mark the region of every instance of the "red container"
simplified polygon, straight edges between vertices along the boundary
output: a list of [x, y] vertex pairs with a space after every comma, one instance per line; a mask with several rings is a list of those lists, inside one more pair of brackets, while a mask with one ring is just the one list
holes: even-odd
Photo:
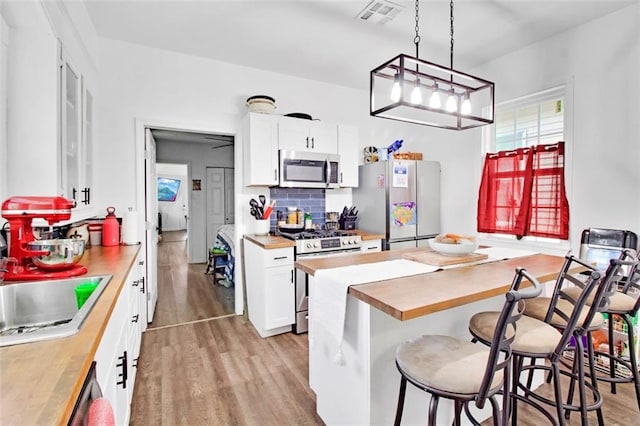
[[102, 230], [102, 246], [115, 246], [119, 245], [120, 241], [120, 226], [118, 221], [115, 215], [115, 207], [109, 207], [105, 210], [107, 211], [107, 215], [103, 223]]

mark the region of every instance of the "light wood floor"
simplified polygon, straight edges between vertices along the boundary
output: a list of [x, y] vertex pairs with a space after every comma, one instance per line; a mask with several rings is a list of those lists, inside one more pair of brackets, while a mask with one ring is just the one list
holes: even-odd
[[262, 339], [244, 316], [234, 316], [155, 330], [147, 330], [144, 334], [132, 406], [131, 425], [321, 425], [322, 421], [315, 415], [315, 398], [308, 384], [308, 359], [307, 336], [289, 333]]
[[213, 276], [204, 274], [206, 270], [206, 264], [187, 264], [186, 245], [186, 231], [164, 231], [158, 247], [158, 301], [153, 321], [148, 327], [154, 328], [234, 314], [235, 302], [234, 287], [228, 288], [221, 285], [213, 284]]
[[[275, 425], [323, 425], [322, 420], [316, 415], [315, 396], [308, 386], [308, 344], [307, 335], [284, 334], [262, 339], [244, 316], [232, 316], [148, 330], [144, 333], [132, 405], [131, 425]], [[183, 294], [179, 297], [165, 295], [178, 290], [161, 290], [154, 324], [176, 324], [213, 314], [204, 308], [192, 309], [189, 315], [179, 313], [185, 305], [201, 306], [198, 299], [205, 297], [203, 291], [187, 294], [187, 283], [202, 283], [212, 278], [203, 274], [206, 266], [190, 268], [178, 260], [180, 251], [184, 252], [184, 241], [165, 241], [159, 248], [160, 275], [172, 283], [171, 288], [182, 288]], [[604, 398], [603, 412], [606, 426], [640, 424], [640, 414], [631, 384], [619, 385], [617, 395], [612, 395], [603, 383], [600, 387]], [[518, 426], [538, 426], [550, 424], [541, 414], [525, 407], [520, 407]], [[574, 412], [567, 424], [571, 426], [580, 425], [580, 417]], [[595, 414], [591, 414], [589, 424], [596, 424]], [[161, 303], [166, 297], [175, 301], [169, 303]], [[545, 390], [549, 396], [552, 388], [545, 385]], [[171, 235], [169, 239], [180, 239]]]

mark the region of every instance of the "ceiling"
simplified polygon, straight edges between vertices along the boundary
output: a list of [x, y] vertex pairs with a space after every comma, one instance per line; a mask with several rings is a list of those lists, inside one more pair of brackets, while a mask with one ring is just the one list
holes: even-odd
[[[369, 71], [399, 53], [415, 55], [415, 1], [392, 1], [401, 10], [392, 21], [382, 24], [361, 19], [356, 16], [366, 8], [370, 0], [279, 1], [265, 0], [206, 1], [148, 0], [140, 1], [84, 0], [89, 15], [99, 36], [275, 72], [364, 90], [368, 89]], [[557, 0], [553, 1], [501, 0], [455, 0], [454, 5], [454, 68], [465, 71], [490, 60], [627, 6], [638, 1], [596, 0]], [[449, 0], [421, 0], [420, 5], [420, 58], [449, 66], [450, 35]]]

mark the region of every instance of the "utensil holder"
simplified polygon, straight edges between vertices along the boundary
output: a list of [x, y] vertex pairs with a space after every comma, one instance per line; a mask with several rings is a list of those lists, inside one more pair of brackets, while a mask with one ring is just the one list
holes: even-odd
[[256, 220], [256, 226], [255, 231], [256, 235], [268, 235], [270, 231], [270, 220], [268, 219], [264, 219], [262, 220]]

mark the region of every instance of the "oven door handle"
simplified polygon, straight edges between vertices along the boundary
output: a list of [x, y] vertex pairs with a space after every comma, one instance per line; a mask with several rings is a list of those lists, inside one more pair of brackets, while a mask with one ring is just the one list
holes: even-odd
[[330, 168], [331, 170], [329, 158], [328, 160], [328, 157], [325, 161], [325, 183], [328, 188], [330, 184], [331, 175]]

